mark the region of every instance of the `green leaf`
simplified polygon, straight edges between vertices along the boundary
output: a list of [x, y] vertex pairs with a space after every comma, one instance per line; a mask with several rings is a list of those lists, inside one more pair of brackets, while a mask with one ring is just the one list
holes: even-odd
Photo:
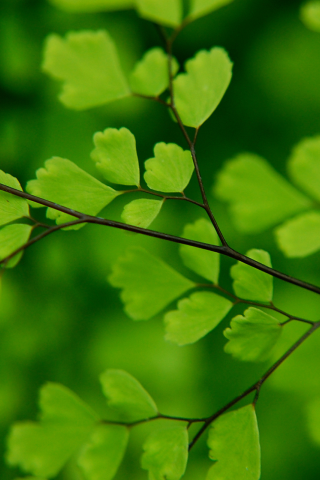
[[180, 345], [190, 344], [195, 342], [204, 336], [219, 324], [219, 323], [227, 314], [232, 307], [232, 303], [228, 300], [214, 293], [204, 291], [194, 293], [188, 298], [183, 299], [178, 302], [178, 310], [168, 312], [165, 316], [164, 320], [166, 327], [166, 334], [165, 338]]
[[134, 0], [48, 0], [51, 4], [66, 11], [75, 12], [93, 12], [108, 11], [124, 9], [134, 8], [135, 2]]
[[242, 233], [256, 233], [261, 232], [294, 214], [310, 208], [311, 204], [310, 200], [300, 193], [270, 166], [263, 158], [251, 153], [244, 153], [227, 162], [218, 175], [214, 191], [217, 198], [230, 203], [230, 211], [235, 225]]
[[42, 477], [26, 476], [28, 477], [22, 477], [16, 478], [13, 480], [46, 480], [46, 479]]
[[318, 201], [320, 200], [320, 191], [319, 187], [320, 181], [320, 135], [313, 138], [307, 138], [301, 141], [294, 149], [288, 163], [288, 167], [289, 173], [294, 182], [304, 190], [305, 192]]
[[194, 20], [200, 17], [208, 14], [232, 2], [234, 0], [191, 0], [190, 5], [190, 13], [189, 11], [188, 19]]
[[[22, 217], [29, 217], [29, 207], [27, 201], [24, 199], [0, 190], [0, 226], [18, 219]], [[7, 174], [0, 169], [0, 183], [7, 186], [14, 188], [20, 191], [22, 191], [21, 185], [17, 179], [9, 174]]]
[[[69, 160], [58, 157], [54, 157], [45, 162], [45, 168], [38, 169], [36, 173], [38, 179], [29, 181], [27, 185], [27, 191], [34, 195], [86, 214], [91, 215], [95, 215], [99, 212], [117, 196], [121, 194], [110, 187], [102, 183], [81, 169], [75, 164]], [[59, 225], [75, 219], [74, 217], [51, 208], [47, 209], [47, 217], [54, 220]], [[81, 224], [67, 228], [75, 230], [81, 228]]]
[[125, 185], [140, 185], [140, 176], [139, 163], [136, 148], [136, 143], [134, 135], [127, 128], [122, 128], [118, 130], [113, 128], [109, 128], [101, 132], [97, 132], [94, 136], [94, 143], [96, 148], [92, 151], [91, 156], [96, 163], [98, 169], [107, 180], [113, 183]]
[[179, 480], [183, 475], [186, 469], [188, 454], [188, 434], [185, 427], [178, 426], [176, 427], [169, 427], [153, 431], [148, 437], [143, 446], [144, 453], [141, 458], [141, 464], [142, 468], [149, 471], [149, 480]]
[[158, 415], [158, 410], [156, 404], [149, 394], [133, 376], [123, 370], [109, 369], [104, 372], [100, 377], [101, 382], [104, 395], [107, 397], [107, 405], [119, 415], [119, 420], [129, 422], [133, 422], [153, 417]]
[[182, 20], [182, 4], [181, 0], [136, 0], [136, 7], [138, 12], [140, 16], [155, 23], [171, 27], [175, 27], [179, 26]]
[[250, 307], [244, 312], [244, 316], [238, 315], [231, 320], [231, 328], [227, 328], [223, 333], [229, 341], [224, 348], [225, 352], [242, 361], [264, 361], [268, 359], [272, 353], [272, 349], [277, 342], [282, 332], [282, 328], [277, 319], [254, 307]]
[[308, 403], [306, 407], [307, 419], [307, 424], [310, 436], [316, 445], [320, 447], [320, 398], [316, 397]]
[[143, 228], [147, 228], [153, 221], [159, 213], [162, 207], [164, 200], [137, 199], [124, 206], [124, 209], [121, 216], [122, 219], [125, 223]]
[[99, 425], [93, 433], [89, 441], [83, 448], [78, 459], [78, 464], [83, 471], [88, 480], [111, 480], [116, 473], [122, 461], [126, 448], [128, 442], [129, 434], [127, 427], [116, 425]]
[[[24, 224], [13, 224], [3, 227], [0, 231], [0, 261], [4, 259], [27, 242], [32, 231], [32, 227], [28, 225]], [[13, 257], [7, 262], [2, 265], [6, 268], [11, 268], [15, 266], [19, 261], [23, 253], [24, 252], [20, 252]]]
[[[232, 266], [230, 272], [232, 278], [234, 279], [233, 286], [235, 293], [239, 298], [263, 302], [271, 302], [273, 294], [273, 277], [261, 271], [239, 261], [236, 265]], [[251, 249], [246, 254], [246, 256], [263, 264], [269, 267], [272, 267], [269, 253], [263, 250]]]
[[172, 143], [166, 144], [162, 142], [156, 144], [154, 148], [154, 153], [155, 157], [146, 160], [145, 165], [146, 171], [144, 175], [144, 178], [149, 188], [153, 190], [164, 192], [183, 192], [190, 181], [194, 168], [193, 160], [189, 151], [186, 151], [177, 145]]
[[318, 32], [320, 32], [320, 1], [310, 1], [302, 6], [300, 11], [300, 15], [301, 19], [306, 26], [311, 30]]
[[[206, 279], [211, 281], [216, 285], [218, 282], [220, 262], [220, 257], [218, 253], [216, 253], [185, 245], [180, 245], [179, 252], [184, 264], [190, 269]], [[219, 238], [212, 224], [207, 219], [199, 219], [192, 224], [187, 224], [184, 228], [182, 237], [193, 240], [214, 245], [219, 245]]]
[[210, 450], [209, 457], [216, 462], [212, 465], [205, 480], [259, 480], [260, 476], [260, 451], [259, 434], [255, 410], [253, 405], [248, 405], [237, 410], [226, 413], [213, 422], [209, 431], [208, 444]]
[[174, 300], [196, 285], [188, 279], [184, 277], [160, 259], [152, 255], [145, 249], [138, 247], [132, 247], [126, 251], [125, 256], [119, 258], [117, 262], [113, 267], [112, 273], [108, 279], [112, 286], [122, 288], [121, 298], [125, 305], [125, 311], [133, 320], [147, 320], [158, 313]]
[[[136, 64], [132, 72], [131, 72], [129, 81], [131, 90], [136, 93], [148, 96], [157, 97], [167, 88], [169, 84], [168, 61], [168, 57], [161, 47], [155, 47], [145, 53], [142, 59], [138, 62]], [[179, 65], [174, 57], [172, 59], [172, 75], [174, 76], [177, 72], [179, 68]]]
[[64, 82], [62, 92], [59, 96], [60, 100], [66, 107], [77, 110], [81, 110], [104, 104], [130, 95], [129, 87], [121, 69], [115, 46], [109, 34], [103, 30], [95, 32], [91, 31], [69, 32], [64, 39], [54, 33], [47, 37], [44, 53], [43, 71], [55, 78]]
[[279, 247], [287, 257], [304, 257], [314, 253], [320, 249], [320, 212], [316, 211], [310, 211], [286, 222], [275, 230], [276, 239]]
[[50, 477], [56, 475], [71, 456], [89, 436], [98, 418], [94, 412], [72, 392], [64, 386], [48, 382], [40, 391], [40, 400], [39, 404], [42, 412], [39, 423], [31, 422], [18, 423], [13, 426], [9, 436], [7, 460], [13, 466], [18, 465], [24, 470], [38, 476]]
[[185, 67], [187, 73], [179, 74], [173, 81], [176, 108], [184, 125], [197, 128], [205, 122], [217, 107], [221, 100], [231, 80], [232, 73], [232, 64], [225, 50], [219, 47], [215, 47], [208, 51], [199, 51], [194, 58], [186, 62]]

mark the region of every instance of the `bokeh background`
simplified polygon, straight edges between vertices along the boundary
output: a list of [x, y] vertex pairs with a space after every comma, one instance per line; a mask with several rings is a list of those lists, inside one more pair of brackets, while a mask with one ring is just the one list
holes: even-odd
[[[254, 365], [237, 362], [223, 352], [224, 339], [222, 332], [230, 319], [193, 346], [178, 347], [165, 341], [161, 314], [147, 322], [133, 322], [124, 314], [118, 294], [106, 281], [113, 262], [129, 245], [142, 245], [191, 278], [196, 278], [182, 266], [176, 245], [103, 227], [89, 225], [77, 232], [58, 232], [30, 248], [16, 268], [3, 274], [0, 310], [0, 451], [3, 459], [9, 425], [15, 421], [37, 418], [37, 389], [46, 381], [60, 382], [73, 390], [102, 415], [106, 405], [99, 384], [98, 375], [107, 368], [123, 368], [137, 378], [151, 394], [164, 414], [186, 416], [205, 416], [211, 414], [253, 383], [268, 367], [268, 363]], [[214, 212], [226, 237], [234, 248], [244, 253], [250, 248], [263, 248], [270, 251], [275, 268], [320, 285], [319, 253], [304, 259], [287, 259], [277, 250], [272, 232], [244, 237], [235, 230], [230, 221], [226, 207], [215, 201], [210, 192], [216, 173], [227, 159], [243, 151], [255, 152], [269, 160], [285, 176], [287, 159], [294, 144], [302, 138], [320, 133], [320, 35], [307, 30], [299, 19], [300, 0], [235, 0], [232, 4], [190, 25], [178, 38], [174, 52], [181, 64], [201, 49], [218, 45], [225, 47], [234, 63], [233, 80], [220, 106], [200, 130], [197, 149], [201, 170]], [[162, 106], [144, 100], [130, 99], [82, 112], [67, 110], [57, 100], [59, 86], [41, 72], [42, 48], [45, 36], [53, 31], [62, 35], [71, 30], [106, 28], [116, 41], [124, 70], [128, 73], [145, 50], [161, 43], [154, 25], [141, 19], [132, 11], [95, 14], [70, 14], [58, 10], [44, 0], [1, 0], [0, 5], [0, 168], [17, 177], [24, 186], [46, 159], [55, 155], [70, 159], [90, 173], [98, 176], [90, 156], [93, 133], [109, 127], [127, 127], [135, 134], [140, 162], [151, 157], [154, 144], [161, 141], [185, 145], [181, 133]], [[316, 423], [314, 405], [320, 395], [320, 335], [318, 331], [264, 385], [257, 407], [262, 449], [262, 480], [318, 480], [320, 476], [320, 419]], [[320, 300], [317, 296], [275, 280], [275, 303], [281, 308], [313, 320], [319, 319]], [[166, 202], [164, 210], [151, 228], [179, 235], [185, 223], [196, 220], [202, 214], [194, 205]], [[139, 464], [142, 443], [150, 425], [134, 428], [125, 460], [115, 480], [141, 480], [148, 477]], [[203, 480], [210, 465], [204, 435], [191, 453], [185, 480]], [[305, 325], [289, 325], [274, 359], [305, 330]], [[74, 461], [57, 477], [62, 480], [83, 480]], [[124, 201], [120, 197], [102, 213], [108, 218], [119, 219]], [[221, 280], [223, 286], [230, 289], [229, 268], [233, 262], [222, 257]], [[21, 475], [1, 462], [0, 479], [9, 480]], [[194, 179], [186, 192], [195, 199], [199, 198], [198, 187]]]

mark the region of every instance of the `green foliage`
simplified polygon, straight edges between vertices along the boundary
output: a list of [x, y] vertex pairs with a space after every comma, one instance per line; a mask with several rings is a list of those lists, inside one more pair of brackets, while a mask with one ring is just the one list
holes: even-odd
[[88, 480], [111, 480], [116, 473], [121, 463], [127, 446], [129, 435], [128, 428], [120, 425], [99, 425], [94, 431], [90, 438], [89, 442], [83, 447], [78, 458], [78, 463]]
[[198, 128], [207, 120], [217, 107], [229, 85], [231, 78], [232, 64], [225, 50], [219, 47], [215, 47], [208, 51], [199, 51], [194, 58], [187, 61], [185, 65], [186, 73], [179, 74], [175, 79], [173, 83], [175, 95], [175, 103], [179, 114], [183, 124], [187, 126]]
[[[169, 85], [168, 64], [168, 56], [161, 48], [156, 47], [147, 51], [139, 62], [138, 61], [130, 75], [130, 87], [132, 91], [141, 95], [158, 97]], [[172, 73], [173, 77], [177, 73], [179, 66], [175, 58], [172, 58]]]
[[[179, 252], [184, 264], [190, 269], [206, 279], [213, 282], [213, 284], [217, 284], [218, 282], [220, 262], [220, 258], [219, 254], [196, 248], [185, 245], [180, 245]], [[207, 219], [199, 219], [192, 224], [185, 225], [183, 232], [182, 237], [197, 241], [214, 245], [218, 245], [219, 241], [218, 236], [212, 224]]]
[[150, 480], [179, 480], [185, 472], [188, 456], [188, 435], [186, 427], [170, 427], [154, 431], [150, 434], [143, 446], [144, 452], [141, 459], [142, 468], [148, 470]]
[[[23, 246], [27, 242], [32, 231], [32, 227], [28, 225], [24, 224], [13, 224], [3, 227], [0, 231], [0, 261], [5, 259], [6, 257], [10, 255], [17, 249]], [[14, 267], [19, 261], [22, 255], [22, 252], [20, 252], [5, 263], [6, 268]]]
[[44, 54], [43, 70], [54, 78], [63, 81], [63, 89], [59, 99], [66, 107], [77, 110], [81, 110], [100, 105], [128, 96], [130, 92], [127, 82], [122, 72], [114, 43], [106, 31], [92, 32], [88, 31], [70, 32], [64, 39], [54, 33], [47, 38]]
[[154, 148], [154, 153], [155, 157], [149, 159], [145, 162], [146, 172], [144, 178], [149, 188], [153, 190], [164, 192], [183, 192], [190, 180], [194, 169], [194, 167], [191, 155], [189, 151], [184, 151], [182, 148], [175, 144], [157, 143]]
[[96, 12], [103, 11], [124, 9], [129, 8], [133, 8], [134, 4], [134, 0], [49, 0], [53, 5], [67, 11], [74, 12]]
[[193, 20], [197, 18], [208, 14], [232, 2], [234, 0], [190, 0], [190, 10], [189, 17]]
[[308, 28], [314, 31], [319, 32], [320, 32], [320, 1], [316, 0], [314, 1], [310, 1], [303, 5], [300, 12], [301, 19]]
[[164, 318], [166, 326], [166, 339], [174, 342], [179, 345], [183, 345], [196, 342], [218, 325], [220, 321], [224, 318], [232, 307], [232, 303], [228, 300], [214, 293], [208, 292], [197, 292], [192, 294], [189, 298], [185, 298], [178, 302], [178, 310], [168, 312]]
[[254, 406], [248, 405], [237, 410], [232, 411], [223, 415], [214, 421], [209, 431], [208, 445], [210, 449], [210, 458], [216, 462], [210, 469], [207, 476], [207, 480], [227, 479], [248, 480], [259, 480], [260, 476], [260, 449], [258, 429]]
[[[230, 273], [231, 277], [234, 279], [233, 288], [237, 296], [243, 299], [265, 302], [271, 302], [273, 294], [273, 280], [272, 276], [241, 262], [239, 262], [231, 268]], [[267, 266], [272, 267], [269, 253], [262, 250], [252, 249], [247, 252], [246, 256], [255, 260]]]
[[181, 23], [182, 19], [182, 0], [163, 0], [160, 2], [157, 0], [135, 0], [137, 10], [140, 15], [144, 18], [152, 21], [159, 24], [171, 27], [177, 27]]
[[304, 257], [313, 253], [314, 253], [320, 249], [320, 211], [310, 211], [286, 222], [276, 229], [275, 232], [276, 237], [279, 247], [287, 257]]
[[319, 189], [320, 177], [320, 136], [314, 136], [316, 137], [303, 139], [299, 144], [295, 146], [289, 159], [288, 164], [288, 172], [294, 182], [312, 198], [319, 202], [320, 198], [320, 193]]
[[225, 352], [231, 354], [236, 358], [243, 361], [264, 361], [268, 359], [272, 353], [272, 349], [277, 342], [282, 332], [282, 328], [277, 319], [266, 313], [254, 307], [250, 307], [245, 311], [243, 316], [239, 315], [233, 318], [231, 322], [231, 328], [227, 328], [224, 332], [225, 337], [230, 341], [224, 347]]
[[100, 377], [103, 391], [107, 399], [108, 406], [118, 415], [120, 419], [129, 422], [135, 422], [147, 418], [156, 416], [158, 412], [156, 405], [151, 397], [136, 379], [126, 372], [122, 370], [114, 370], [110, 369], [103, 373]]
[[[125, 305], [125, 311], [133, 320], [146, 320], [157, 314], [170, 303], [188, 290], [194, 287], [195, 284], [174, 270], [161, 260], [155, 257], [143, 248], [137, 247], [132, 247], [126, 251], [125, 256], [118, 259], [117, 263], [114, 264], [112, 273], [109, 277], [109, 282], [115, 287], [122, 288], [121, 298]], [[150, 280], [150, 271], [152, 271], [152, 283]]]
[[118, 129], [109, 128], [102, 132], [97, 132], [94, 136], [94, 140], [95, 148], [90, 155], [95, 162], [97, 167], [105, 178], [110, 182], [118, 184], [140, 186], [140, 174], [138, 156], [137, 157], [135, 137], [128, 129], [124, 128]]
[[[45, 168], [41, 168], [36, 171], [37, 179], [29, 181], [27, 185], [27, 191], [32, 194], [84, 213], [91, 215], [95, 215], [113, 200], [117, 196], [121, 193], [116, 191], [102, 183], [81, 169], [75, 164], [69, 160], [58, 157], [55, 157], [45, 162]], [[67, 214], [58, 211], [48, 207], [47, 213], [47, 217], [56, 221], [58, 226], [75, 218]], [[67, 228], [73, 229], [77, 229], [81, 227], [78, 225]], [[37, 206], [43, 206], [38, 204]]]
[[[18, 219], [22, 217], [29, 217], [29, 207], [26, 200], [9, 194], [5, 192], [1, 191], [0, 194], [0, 226], [8, 223]], [[0, 170], [0, 183], [9, 186], [18, 190], [22, 191], [21, 185], [17, 179], [6, 173]]]
[[153, 221], [159, 213], [162, 207], [164, 200], [160, 200], [138, 199], [139, 200], [134, 200], [125, 206], [121, 216], [122, 219], [125, 223], [143, 228], [147, 228]]

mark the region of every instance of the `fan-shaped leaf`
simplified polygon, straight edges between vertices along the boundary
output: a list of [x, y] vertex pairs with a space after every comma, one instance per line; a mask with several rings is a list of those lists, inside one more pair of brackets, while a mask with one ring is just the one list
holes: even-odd
[[[157, 47], [146, 52], [143, 57], [135, 66], [130, 76], [130, 87], [133, 92], [143, 95], [157, 97], [169, 86], [168, 59], [167, 55], [161, 48]], [[172, 59], [172, 75], [176, 74], [179, 68], [179, 66], [174, 56]]]
[[101, 132], [97, 132], [94, 136], [94, 143], [96, 148], [92, 151], [91, 156], [96, 163], [97, 168], [101, 171], [102, 175], [109, 181], [113, 183], [125, 185], [135, 185], [139, 186], [140, 182], [140, 176], [139, 163], [136, 148], [136, 143], [134, 135], [127, 128], [122, 128], [118, 130], [113, 128], [109, 128]]
[[234, 0], [191, 0], [189, 16], [187, 17], [194, 21], [195, 19], [208, 14], [232, 2]]
[[182, 122], [184, 125], [197, 128], [204, 123], [217, 107], [221, 100], [231, 80], [232, 72], [232, 64], [225, 50], [219, 47], [215, 47], [208, 51], [199, 51], [194, 58], [185, 63], [186, 72], [178, 75], [173, 82], [174, 86], [175, 103]]
[[121, 298], [125, 305], [125, 310], [128, 315], [135, 320], [146, 320], [158, 313], [170, 303], [188, 290], [194, 287], [195, 284], [180, 274], [165, 263], [160, 259], [152, 255], [144, 249], [139, 247], [132, 247], [126, 251], [125, 256], [118, 259], [117, 263], [113, 267], [113, 271], [109, 278], [110, 283], [115, 287], [122, 288]]
[[[24, 224], [13, 224], [3, 227], [0, 231], [0, 261], [3, 260], [27, 242], [32, 231], [32, 227], [28, 225]], [[13, 257], [2, 266], [7, 268], [11, 268], [15, 266], [19, 261], [23, 253], [24, 252], [20, 252]]]
[[311, 204], [310, 200], [300, 193], [271, 167], [265, 160], [258, 156], [250, 153], [244, 153], [227, 162], [218, 175], [216, 184], [214, 188], [214, 192], [218, 199], [229, 202], [230, 210], [235, 225], [242, 233], [253, 233], [260, 232], [278, 223], [294, 214], [310, 208]]
[[116, 473], [123, 458], [128, 441], [129, 435], [127, 427], [115, 425], [99, 425], [93, 433], [88, 443], [83, 448], [78, 459], [78, 465], [80, 466], [88, 480], [111, 480]]
[[156, 416], [158, 413], [157, 406], [149, 394], [135, 378], [128, 373], [122, 370], [108, 369], [100, 376], [103, 392], [107, 398], [108, 406], [119, 415], [119, 420], [123, 421], [134, 422]]
[[244, 316], [238, 315], [231, 320], [231, 328], [227, 328], [224, 332], [225, 337], [230, 341], [224, 347], [225, 352], [231, 354], [236, 358], [243, 361], [265, 361], [271, 355], [272, 350], [282, 332], [282, 328], [277, 319], [254, 307], [250, 307], [244, 312]]
[[209, 431], [208, 445], [210, 449], [209, 457], [216, 462], [212, 465], [205, 480], [259, 480], [260, 476], [260, 451], [259, 434], [255, 411], [253, 405], [248, 405], [237, 410], [226, 413], [214, 421]]
[[224, 318], [232, 307], [232, 303], [223, 297], [210, 292], [195, 292], [188, 298], [183, 299], [178, 302], [178, 310], [171, 311], [166, 314], [164, 318], [166, 326], [166, 339], [174, 342], [179, 345], [183, 345], [193, 343], [200, 339], [218, 325], [220, 321]]
[[[220, 254], [185, 245], [180, 245], [179, 250], [180, 255], [185, 265], [192, 270], [201, 276], [211, 281], [215, 284], [218, 283], [220, 260]], [[207, 219], [200, 219], [192, 224], [187, 224], [184, 228], [182, 236], [189, 239], [214, 245], [219, 245], [219, 238], [212, 224]]]
[[55, 34], [48, 35], [44, 52], [44, 61], [42, 67], [45, 72], [55, 78], [63, 81], [63, 89], [59, 98], [66, 107], [77, 110], [81, 110], [104, 104], [130, 95], [129, 87], [122, 72], [114, 43], [107, 32], [102, 30], [96, 32], [90, 31], [72, 32], [68, 33], [65, 39]]
[[135, 0], [49, 0], [51, 4], [64, 10], [74, 12], [93, 12], [108, 11], [124, 9], [134, 8]]
[[288, 163], [288, 170], [293, 181], [312, 197], [319, 201], [320, 199], [320, 191], [319, 187], [320, 181], [320, 135], [313, 138], [307, 138], [301, 141], [294, 149]]
[[182, 0], [135, 0], [137, 10], [141, 17], [154, 22], [158, 24], [165, 25], [171, 27], [177, 27], [181, 23], [182, 17]]
[[308, 2], [301, 7], [301, 9], [300, 13], [301, 19], [307, 27], [311, 30], [318, 32], [320, 32], [320, 1], [316, 0]]
[[148, 437], [143, 446], [144, 452], [141, 459], [142, 468], [149, 471], [149, 480], [179, 480], [183, 475], [186, 468], [188, 456], [188, 434], [185, 427], [177, 426], [179, 427], [168, 427], [164, 429], [153, 431]]
[[[27, 191], [34, 195], [54, 202], [77, 211], [90, 215], [95, 215], [113, 200], [117, 196], [121, 194], [110, 187], [102, 183], [81, 169], [75, 164], [69, 160], [58, 157], [55, 157], [45, 162], [45, 168], [38, 169], [36, 173], [38, 179], [29, 181], [27, 185]], [[55, 220], [59, 225], [74, 219], [74, 217], [48, 207], [47, 213], [47, 217]], [[70, 229], [77, 229], [81, 227], [77, 225], [72, 227], [67, 227]]]
[[[29, 217], [29, 207], [27, 201], [24, 199], [0, 190], [0, 226], [13, 221], [22, 217]], [[0, 183], [5, 185], [16, 189], [22, 191], [21, 185], [17, 179], [6, 173], [0, 170]]]
[[279, 247], [287, 257], [304, 257], [316, 252], [320, 249], [320, 212], [315, 211], [311, 211], [289, 220], [275, 230], [275, 234]]
[[90, 435], [98, 419], [94, 412], [71, 391], [62, 385], [51, 383], [47, 383], [40, 391], [40, 406], [42, 413], [39, 423], [31, 422], [18, 423], [13, 426], [8, 441], [8, 449], [7, 460], [12, 465], [18, 465], [26, 471], [38, 476], [50, 477], [56, 475], [70, 457]]
[[155, 145], [154, 152], [155, 157], [149, 159], [145, 162], [146, 172], [144, 175], [145, 181], [150, 189], [163, 192], [182, 192], [188, 184], [191, 178], [194, 168], [193, 160], [189, 151], [184, 151], [182, 148], [175, 144], [166, 144], [162, 142]]
[[[234, 279], [233, 286], [236, 295], [240, 298], [250, 300], [265, 302], [271, 302], [273, 294], [273, 277], [261, 271], [241, 262], [237, 262], [237, 264], [231, 267], [230, 273], [232, 278]], [[270, 267], [272, 267], [269, 253], [263, 250], [253, 249], [247, 252], [246, 256], [261, 263]]]
[[143, 228], [147, 228], [153, 221], [159, 213], [163, 204], [164, 200], [137, 199], [138, 200], [134, 200], [125, 206], [121, 218], [125, 223]]

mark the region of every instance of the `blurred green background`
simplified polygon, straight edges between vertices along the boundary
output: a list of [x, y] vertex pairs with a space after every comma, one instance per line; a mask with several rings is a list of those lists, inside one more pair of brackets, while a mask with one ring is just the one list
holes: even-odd
[[[193, 278], [182, 265], [175, 245], [90, 224], [78, 232], [59, 232], [29, 249], [17, 267], [3, 276], [0, 310], [0, 449], [3, 456], [8, 428], [12, 422], [37, 417], [37, 389], [46, 381], [60, 382], [73, 390], [103, 415], [105, 402], [99, 386], [98, 375], [107, 368], [122, 368], [134, 375], [151, 394], [163, 413], [192, 417], [210, 415], [258, 379], [269, 365], [239, 363], [223, 353], [224, 338], [222, 332], [230, 317], [212, 333], [194, 345], [179, 347], [165, 342], [161, 315], [147, 322], [133, 322], [123, 312], [117, 291], [109, 286], [106, 279], [113, 261], [130, 245], [141, 245], [163, 258], [181, 272]], [[209, 193], [215, 176], [225, 160], [242, 151], [251, 151], [265, 157], [284, 175], [289, 151], [300, 138], [320, 133], [320, 35], [307, 30], [299, 19], [300, 1], [293, 0], [235, 0], [232, 4], [190, 25], [178, 38], [174, 52], [181, 65], [200, 49], [217, 45], [225, 47], [234, 63], [234, 78], [218, 109], [200, 130], [197, 151], [205, 186]], [[2, 0], [0, 4], [0, 169], [18, 177], [23, 187], [45, 160], [55, 155], [70, 159], [90, 173], [98, 176], [90, 156], [94, 132], [110, 127], [127, 127], [136, 135], [139, 158], [142, 162], [151, 156], [155, 142], [175, 142], [185, 147], [183, 136], [162, 106], [144, 100], [130, 99], [80, 113], [65, 109], [57, 100], [58, 85], [43, 75], [40, 68], [43, 42], [48, 32], [63, 34], [70, 30], [106, 28], [116, 41], [124, 70], [128, 73], [145, 50], [161, 43], [155, 28], [131, 11], [97, 14], [70, 14], [57, 10], [43, 0]], [[320, 394], [320, 335], [318, 331], [265, 383], [257, 406], [262, 448], [262, 480], [318, 480], [320, 475], [319, 449], [311, 432], [320, 430], [308, 413], [312, 403]], [[232, 247], [244, 253], [250, 248], [265, 248], [271, 253], [274, 267], [304, 280], [320, 284], [319, 253], [304, 259], [287, 260], [276, 248], [272, 232], [246, 237], [239, 235], [230, 222], [226, 208], [211, 197], [210, 201], [219, 224]], [[275, 280], [275, 300], [278, 307], [313, 320], [319, 319], [320, 299], [314, 295]], [[163, 212], [151, 228], [179, 235], [185, 223], [196, 220], [202, 214], [194, 205], [166, 202]], [[148, 476], [139, 466], [141, 445], [150, 425], [133, 429], [129, 449], [115, 480], [143, 480]], [[191, 453], [185, 480], [203, 480], [210, 465], [204, 435]], [[306, 329], [303, 325], [289, 325], [276, 356]], [[120, 219], [123, 201], [120, 197], [102, 213], [108, 218]], [[65, 480], [79, 480], [83, 478], [73, 462], [57, 478]], [[230, 289], [229, 267], [234, 262], [222, 257], [222, 285]], [[14, 479], [20, 473], [1, 462], [0, 479]], [[194, 179], [186, 193], [196, 199], [200, 196]]]

